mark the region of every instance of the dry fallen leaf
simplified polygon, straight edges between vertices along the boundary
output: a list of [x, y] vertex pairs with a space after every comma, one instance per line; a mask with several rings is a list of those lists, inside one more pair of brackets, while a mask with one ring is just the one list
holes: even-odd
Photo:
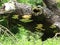
[[31, 15], [25, 15], [21, 17], [25, 19], [30, 19], [31, 17]]

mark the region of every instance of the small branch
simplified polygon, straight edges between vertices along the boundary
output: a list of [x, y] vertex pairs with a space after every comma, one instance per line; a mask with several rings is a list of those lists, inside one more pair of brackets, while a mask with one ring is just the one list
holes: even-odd
[[60, 33], [56, 33], [54, 37], [58, 37], [56, 36], [60, 35]]
[[1, 31], [3, 31], [6, 35], [10, 37], [11, 36], [13, 36], [16, 41], [17, 39], [11, 31], [5, 27], [1, 25], [0, 26]]

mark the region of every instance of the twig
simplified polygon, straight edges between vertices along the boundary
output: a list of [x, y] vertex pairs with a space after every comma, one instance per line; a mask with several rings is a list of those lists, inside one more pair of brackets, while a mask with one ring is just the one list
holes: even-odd
[[13, 36], [16, 41], [17, 39], [11, 31], [8, 31], [10, 30], [5, 27], [1, 25], [0, 26], [1, 29], [7, 36], [11, 37], [9, 35]]
[[56, 33], [54, 37], [58, 37], [56, 36], [60, 35], [60, 33]]

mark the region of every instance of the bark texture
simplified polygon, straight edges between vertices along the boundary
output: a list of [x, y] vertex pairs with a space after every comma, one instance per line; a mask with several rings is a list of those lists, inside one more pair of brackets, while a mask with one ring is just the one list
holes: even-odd
[[[16, 10], [12, 11], [8, 11], [7, 13], [4, 9], [6, 7], [3, 6], [0, 10], [0, 15], [3, 14], [9, 13], [7, 14], [9, 14], [13, 12], [19, 15], [20, 17], [24, 15], [34, 15], [34, 16], [43, 14], [46, 18], [47, 20], [48, 21], [57, 26], [60, 28], [59, 24], [60, 26], [60, 9], [57, 7], [56, 0], [43, 0], [43, 1], [46, 5], [48, 7], [41, 7], [41, 6], [34, 9], [32, 9], [32, 7], [28, 5], [16, 2], [15, 3]], [[41, 14], [41, 12], [42, 12], [42, 13]]]

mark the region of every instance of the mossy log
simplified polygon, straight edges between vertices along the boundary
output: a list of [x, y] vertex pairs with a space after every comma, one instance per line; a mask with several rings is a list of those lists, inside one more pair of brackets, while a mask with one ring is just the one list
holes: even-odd
[[[49, 21], [51, 24], [53, 24], [57, 26], [60, 28], [59, 24], [60, 25], [60, 20], [59, 20], [60, 19], [60, 11], [59, 8], [57, 7], [55, 0], [43, 0], [43, 1], [46, 4], [47, 7], [38, 6], [37, 7], [33, 9], [33, 7], [32, 6], [26, 5], [26, 4], [18, 3], [18, 2], [14, 2], [14, 4], [16, 9], [11, 11], [7, 11], [6, 13], [5, 8], [3, 5], [2, 8], [0, 8], [0, 15], [2, 15], [2, 14], [10, 14], [10, 13], [15, 13], [16, 14], [18, 14], [21, 17], [21, 16], [25, 18], [26, 16], [25, 15], [29, 15], [27, 17], [30, 16], [29, 19], [31, 16], [37, 16], [43, 14], [46, 17], [47, 21]], [[32, 15], [30, 16], [30, 15]]]

